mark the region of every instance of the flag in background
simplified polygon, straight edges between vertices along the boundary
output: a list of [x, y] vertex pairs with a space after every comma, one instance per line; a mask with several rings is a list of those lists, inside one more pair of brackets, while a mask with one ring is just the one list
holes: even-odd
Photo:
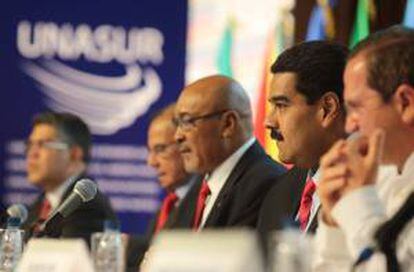
[[354, 47], [357, 43], [369, 35], [370, 29], [370, 18], [375, 18], [375, 8], [374, 3], [370, 0], [358, 0], [356, 14], [352, 34], [350, 38], [350, 48]]
[[280, 25], [275, 28], [275, 30], [270, 33], [267, 44], [265, 53], [264, 60], [262, 75], [260, 84], [258, 92], [258, 96], [257, 100], [255, 122], [255, 135], [258, 140], [266, 151], [273, 159], [278, 160], [278, 155], [277, 148], [275, 142], [271, 139], [269, 131], [265, 128], [264, 124], [267, 112], [268, 112], [269, 108], [267, 101], [267, 97], [269, 92], [270, 78], [270, 68], [272, 64], [281, 50], [281, 45], [276, 42], [282, 42], [277, 36]]
[[407, 2], [404, 17], [403, 21], [403, 25], [407, 27], [414, 28], [414, 0], [407, 0]]
[[227, 23], [221, 39], [218, 52], [216, 61], [217, 65], [218, 72], [223, 75], [231, 77], [233, 76], [232, 61], [232, 55], [233, 39], [235, 24], [234, 18], [230, 18]]
[[319, 40], [329, 39], [333, 39], [335, 35], [335, 25], [332, 7], [333, 8], [337, 2], [332, 0], [331, 1], [327, 0], [318, 0], [314, 7], [313, 7], [311, 15], [308, 23], [308, 27], [306, 37], [306, 41]]
[[275, 141], [271, 139], [269, 130], [266, 129], [264, 124], [267, 112], [269, 111], [269, 105], [267, 101], [267, 97], [269, 92], [271, 75], [270, 68], [273, 63], [276, 59], [278, 55], [291, 45], [293, 40], [293, 23], [287, 18], [276, 25], [275, 29], [271, 31], [269, 36], [265, 54], [261, 81], [259, 87], [256, 107], [255, 126], [255, 136], [267, 152], [274, 160], [279, 161], [277, 147]]

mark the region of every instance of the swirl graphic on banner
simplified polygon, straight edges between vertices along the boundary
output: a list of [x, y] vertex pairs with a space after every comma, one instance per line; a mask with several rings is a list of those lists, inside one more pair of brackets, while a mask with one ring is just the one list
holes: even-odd
[[114, 133], [133, 124], [136, 119], [146, 113], [151, 105], [158, 100], [161, 95], [162, 85], [159, 77], [153, 68], [146, 68], [142, 70], [137, 64], [131, 64], [125, 67], [125, 75], [113, 77], [93, 74], [77, 70], [61, 62], [54, 60], [43, 60], [39, 64], [29, 61], [24, 62], [22, 66], [24, 72], [36, 81], [41, 91], [46, 95], [47, 99], [46, 103], [52, 109], [56, 111], [66, 111], [76, 114], [88, 123], [93, 133], [99, 135], [109, 135]]

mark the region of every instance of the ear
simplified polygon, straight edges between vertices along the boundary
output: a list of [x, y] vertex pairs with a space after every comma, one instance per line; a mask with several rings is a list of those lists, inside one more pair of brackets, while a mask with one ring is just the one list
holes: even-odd
[[70, 148], [70, 159], [73, 161], [83, 161], [84, 155], [84, 153], [81, 147], [76, 145], [75, 145]]
[[228, 138], [232, 136], [236, 131], [237, 123], [240, 121], [239, 118], [238, 114], [234, 111], [229, 111], [222, 114], [222, 123], [221, 127], [222, 131], [222, 137], [224, 138]]
[[406, 84], [401, 84], [396, 90], [394, 96], [395, 103], [397, 104], [397, 109], [399, 112], [401, 116], [403, 122], [411, 126], [414, 126], [414, 86], [413, 86]]
[[327, 92], [321, 97], [320, 102], [320, 118], [322, 127], [326, 128], [327, 127], [331, 125], [340, 113], [341, 109], [340, 101], [338, 96], [333, 92]]

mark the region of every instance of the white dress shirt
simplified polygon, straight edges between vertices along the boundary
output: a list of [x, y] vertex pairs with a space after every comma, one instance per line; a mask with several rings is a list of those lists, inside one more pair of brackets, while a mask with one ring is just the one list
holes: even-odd
[[251, 138], [247, 141], [237, 150], [220, 165], [209, 175], [206, 175], [205, 179], [209, 187], [211, 193], [206, 200], [206, 204], [203, 213], [202, 219], [199, 228], [203, 227], [214, 204], [222, 188], [236, 165], [241, 158], [248, 149], [252, 146], [255, 141], [255, 138]]
[[49, 202], [51, 206], [51, 211], [53, 211], [58, 207], [62, 200], [63, 195], [66, 191], [76, 180], [79, 176], [79, 174], [77, 174], [72, 176], [66, 180], [59, 186], [52, 191], [46, 193], [45, 196], [46, 198]]
[[[340, 228], [331, 227], [325, 224], [320, 218], [316, 238], [316, 253], [314, 265], [314, 271], [350, 271], [352, 265], [358, 257], [363, 249], [373, 245], [373, 236], [380, 225], [395, 214], [414, 190], [414, 153], [412, 153], [405, 163], [400, 175], [395, 166], [384, 166], [380, 167], [376, 185], [365, 186], [350, 193], [339, 200], [332, 210], [332, 214]], [[402, 271], [414, 271], [414, 220], [410, 221], [398, 238], [397, 245], [397, 256]], [[381, 272], [386, 270], [386, 263], [385, 258], [381, 253], [376, 253], [366, 262], [358, 267], [358, 271]]]

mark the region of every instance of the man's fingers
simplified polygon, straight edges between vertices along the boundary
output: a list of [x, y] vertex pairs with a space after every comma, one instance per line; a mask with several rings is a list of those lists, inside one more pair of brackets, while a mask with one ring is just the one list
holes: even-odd
[[323, 180], [323, 182], [328, 182], [333, 179], [344, 178], [346, 178], [347, 172], [347, 166], [344, 164], [338, 164], [326, 169], [322, 172], [321, 180]]
[[346, 179], [344, 178], [337, 178], [339, 179], [326, 180], [322, 182], [321, 183], [317, 188], [317, 192], [320, 197], [322, 198], [329, 197], [329, 198], [337, 194], [338, 191], [341, 191], [346, 184]]

